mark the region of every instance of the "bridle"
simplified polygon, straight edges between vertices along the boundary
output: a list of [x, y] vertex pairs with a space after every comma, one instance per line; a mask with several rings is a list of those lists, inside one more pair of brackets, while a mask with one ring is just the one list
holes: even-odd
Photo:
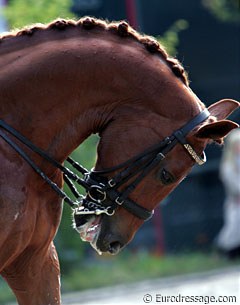
[[[192, 147], [186, 140], [187, 134], [197, 126], [208, 118], [210, 114], [206, 108], [181, 128], [175, 131], [172, 135], [165, 138], [158, 144], [149, 148], [143, 152], [116, 166], [106, 169], [98, 171], [94, 170], [89, 171], [69, 157], [65, 160], [77, 171], [77, 175], [68, 168], [59, 163], [43, 150], [38, 147], [1, 119], [0, 122], [0, 135], [33, 169], [60, 197], [74, 209], [76, 228], [82, 224], [82, 217], [88, 215], [97, 215], [104, 214], [112, 216], [119, 205], [135, 216], [143, 220], [147, 220], [153, 215], [153, 211], [148, 210], [129, 198], [130, 194], [137, 186], [165, 157], [168, 152], [169, 152], [179, 143], [183, 146], [197, 164], [201, 165], [206, 162], [206, 157], [204, 151], [202, 156], [199, 156]], [[62, 172], [64, 180], [75, 199], [71, 198], [48, 177], [36, 164], [29, 156], [8, 134], [10, 134], [27, 147], [47, 161]], [[81, 185], [86, 191], [85, 197], [79, 193], [74, 183]], [[109, 179], [105, 175], [117, 171], [114, 176]], [[79, 174], [83, 174], [83, 178], [78, 177]], [[122, 187], [121, 191], [118, 190]]]

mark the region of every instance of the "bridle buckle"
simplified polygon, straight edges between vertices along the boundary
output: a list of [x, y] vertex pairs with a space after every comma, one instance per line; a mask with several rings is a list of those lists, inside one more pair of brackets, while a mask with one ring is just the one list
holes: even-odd
[[114, 179], [110, 179], [108, 182], [108, 184], [111, 188], [115, 186], [116, 185], [116, 181], [115, 183]]
[[115, 200], [115, 201], [118, 205], [122, 205], [124, 202], [123, 198], [121, 201], [120, 198], [121, 197], [117, 197]]

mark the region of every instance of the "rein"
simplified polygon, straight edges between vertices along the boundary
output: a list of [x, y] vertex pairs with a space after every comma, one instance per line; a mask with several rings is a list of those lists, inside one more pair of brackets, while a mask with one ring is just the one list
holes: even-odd
[[[150, 172], [154, 168], [163, 160], [168, 152], [169, 152], [179, 143], [183, 146], [197, 164], [202, 166], [206, 161], [206, 157], [203, 151], [203, 157], [198, 155], [192, 147], [186, 140], [187, 134], [198, 125], [207, 119], [210, 114], [206, 108], [182, 127], [156, 145], [151, 147], [143, 152], [116, 166], [99, 171], [93, 170], [89, 171], [77, 162], [69, 157], [65, 160], [69, 163], [76, 169], [77, 174], [73, 173], [70, 169], [62, 165], [55, 160], [44, 151], [38, 147], [1, 119], [0, 122], [0, 137], [13, 148], [52, 189], [67, 203], [74, 209], [74, 216], [77, 228], [79, 227], [83, 216], [106, 214], [111, 217], [114, 214], [117, 207], [121, 206], [131, 213], [135, 216], [143, 220], [148, 220], [153, 215], [153, 211], [148, 210], [129, 198], [130, 194], [137, 186]], [[12, 140], [4, 131], [10, 134], [31, 150], [40, 156], [62, 172], [65, 183], [67, 184], [75, 200], [72, 199], [45, 174], [21, 147]], [[86, 196], [81, 195], [75, 187], [74, 183], [82, 186], [86, 191]], [[120, 169], [112, 178], [108, 179], [105, 175]], [[119, 188], [134, 177], [135, 177], [123, 190], [119, 191]], [[82, 174], [83, 178], [79, 178], [78, 174]]]

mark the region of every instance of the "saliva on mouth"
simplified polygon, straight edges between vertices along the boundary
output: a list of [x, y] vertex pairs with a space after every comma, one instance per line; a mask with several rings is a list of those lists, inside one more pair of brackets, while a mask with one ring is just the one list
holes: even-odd
[[96, 250], [99, 255], [102, 255], [102, 252], [98, 249], [96, 245], [97, 241], [101, 228], [101, 216], [91, 215], [80, 215], [74, 214], [74, 227], [80, 235], [80, 238], [84, 241], [89, 242], [94, 249]]

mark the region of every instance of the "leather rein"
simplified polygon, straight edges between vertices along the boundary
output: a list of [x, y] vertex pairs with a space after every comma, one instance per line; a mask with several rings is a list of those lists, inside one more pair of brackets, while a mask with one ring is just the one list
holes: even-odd
[[[198, 155], [192, 147], [186, 140], [187, 134], [198, 125], [207, 119], [210, 115], [209, 110], [205, 109], [182, 127], [156, 145], [149, 148], [143, 152], [116, 166], [106, 169], [98, 171], [94, 170], [89, 171], [77, 162], [69, 157], [65, 160], [78, 172], [74, 173], [68, 168], [59, 163], [44, 151], [38, 147], [1, 119], [0, 122], [0, 137], [12, 147], [53, 190], [67, 203], [74, 209], [74, 217], [76, 224], [76, 228], [80, 226], [83, 216], [106, 214], [111, 217], [114, 214], [116, 209], [120, 206], [124, 208], [135, 216], [143, 220], [148, 220], [153, 215], [153, 211], [148, 210], [129, 198], [130, 194], [151, 170], [156, 167], [175, 146], [178, 142], [183, 146], [197, 164], [202, 166], [206, 161], [206, 157], [204, 151], [202, 157]], [[65, 183], [67, 184], [75, 200], [71, 198], [46, 175], [36, 164], [23, 149], [10, 138], [8, 134], [13, 136], [24, 145], [47, 161], [62, 172]], [[82, 186], [86, 191], [86, 195], [81, 195], [78, 191], [74, 183]], [[114, 176], [109, 179], [105, 175], [117, 171], [118, 171]], [[119, 188], [125, 184], [127, 184], [120, 192]], [[78, 177], [80, 173], [84, 178]], [[126, 183], [131, 179], [130, 183]]]

